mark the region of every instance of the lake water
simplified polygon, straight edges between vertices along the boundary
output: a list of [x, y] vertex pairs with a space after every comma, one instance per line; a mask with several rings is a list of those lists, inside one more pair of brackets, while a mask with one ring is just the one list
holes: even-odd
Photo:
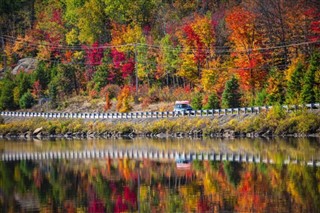
[[[0, 170], [0, 212], [320, 212], [320, 140], [303, 138], [251, 139], [160, 139], [135, 138], [128, 140], [120, 139], [60, 140], [34, 140], [30, 141], [16, 140], [0, 140], [1, 153]], [[177, 158], [189, 158], [193, 159], [181, 165], [176, 163]]]

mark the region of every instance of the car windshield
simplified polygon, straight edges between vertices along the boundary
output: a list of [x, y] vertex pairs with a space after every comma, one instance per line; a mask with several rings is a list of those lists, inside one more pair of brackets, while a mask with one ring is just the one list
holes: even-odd
[[176, 103], [175, 108], [188, 108], [190, 107], [186, 104], [177, 104]]

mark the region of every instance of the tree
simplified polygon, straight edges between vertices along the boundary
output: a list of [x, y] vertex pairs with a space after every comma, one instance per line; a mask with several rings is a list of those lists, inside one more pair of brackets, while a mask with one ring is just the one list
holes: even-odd
[[156, 5], [157, 1], [155, 0], [138, 0], [134, 1], [126, 0], [104, 0], [105, 6], [105, 13], [115, 21], [119, 23], [126, 23], [130, 24], [131, 22], [136, 23], [142, 26], [144, 26], [151, 23], [153, 17], [153, 13], [157, 10], [157, 6]]
[[155, 78], [155, 74], [157, 70], [156, 61], [156, 53], [150, 48], [149, 48], [145, 38], [143, 36], [140, 41], [143, 44], [139, 44], [136, 48], [137, 48], [137, 74], [139, 78], [140, 79], [147, 82], [150, 87]]
[[30, 74], [26, 73], [22, 71], [23, 72], [19, 72], [19, 73], [16, 77], [16, 83], [19, 89], [19, 94], [21, 94], [21, 95], [25, 93], [30, 89], [32, 88], [31, 83]]
[[25, 109], [31, 108], [35, 103], [35, 101], [31, 93], [28, 91], [29, 92], [24, 93], [21, 98], [20, 97], [19, 104], [20, 108]]
[[257, 27], [255, 21], [258, 16], [254, 13], [242, 7], [238, 6], [233, 8], [227, 13], [226, 18], [226, 23], [227, 27], [231, 30], [229, 38], [230, 42], [232, 42], [232, 46], [235, 51], [231, 54], [235, 60], [236, 69], [240, 77], [241, 86], [245, 91], [249, 91], [251, 94], [251, 98], [255, 97], [256, 90], [262, 88], [265, 79], [266, 73], [262, 67], [263, 63], [263, 55], [258, 51], [256, 49], [260, 48], [260, 44], [262, 43], [262, 36]]
[[77, 69], [75, 66], [71, 65], [67, 65], [59, 64], [58, 68], [57, 69], [57, 81], [56, 79], [57, 84], [57, 88], [60, 94], [65, 96], [69, 96], [70, 95], [74, 92], [78, 93], [79, 87], [76, 76], [77, 70]]
[[200, 92], [196, 92], [193, 96], [191, 101], [191, 105], [194, 110], [198, 110], [202, 109], [202, 94]]
[[220, 107], [219, 99], [217, 95], [214, 93], [213, 93], [209, 95], [207, 103], [204, 105], [203, 109], [219, 109]]
[[2, 89], [1, 87], [0, 102], [0, 109], [5, 110], [5, 109], [10, 110], [12, 110], [16, 108], [16, 106], [14, 103], [14, 97], [13, 92], [15, 85], [13, 81], [9, 78], [7, 78], [3, 80], [2, 84], [4, 85]]
[[58, 106], [58, 86], [57, 79], [59, 78], [54, 78], [50, 83], [48, 87], [49, 91], [50, 105], [51, 108], [54, 109]]
[[127, 112], [131, 110], [132, 108], [131, 103], [133, 100], [133, 98], [131, 94], [130, 95], [130, 90], [129, 86], [124, 86], [121, 91], [117, 98], [117, 103], [116, 107], [119, 112]]
[[285, 81], [283, 72], [282, 72], [276, 68], [272, 68], [269, 74], [269, 77], [267, 81], [267, 86], [266, 91], [268, 95], [267, 96], [267, 103], [270, 105], [278, 104], [282, 104], [284, 102], [285, 98]]
[[166, 84], [169, 85], [170, 81], [170, 79], [173, 79], [177, 71], [179, 63], [180, 63], [179, 55], [181, 50], [180, 46], [174, 46], [174, 45], [169, 34], [167, 34], [161, 39], [160, 44], [160, 52], [157, 63], [157, 72], [158, 78], [166, 77]]
[[240, 106], [241, 104], [240, 100], [241, 98], [240, 90], [238, 81], [233, 75], [232, 78], [228, 81], [226, 83], [224, 91], [222, 95], [222, 107], [225, 108], [235, 108]]
[[85, 2], [84, 6], [79, 10], [79, 18], [77, 24], [77, 26], [79, 30], [79, 38], [78, 36], [79, 41], [83, 43], [90, 44], [90, 45], [96, 42], [104, 43], [108, 41], [108, 36], [106, 36], [108, 31], [107, 28], [109, 28], [108, 23], [107, 17], [104, 11], [105, 3], [101, 0], [90, 0]]
[[301, 89], [302, 91], [304, 72], [304, 68], [301, 61], [299, 61], [296, 66], [296, 67], [293, 72], [290, 79], [287, 84], [287, 86], [286, 101], [289, 103], [299, 103], [300, 99]]
[[107, 85], [108, 81], [108, 66], [103, 64], [97, 67], [97, 70], [93, 75], [94, 88], [96, 91], [100, 92], [101, 89]]
[[257, 93], [255, 100], [254, 105], [259, 106], [263, 106], [267, 104], [267, 100], [268, 94], [266, 90], [267, 89], [263, 89]]
[[[63, 10], [64, 4], [60, 1], [44, 1], [46, 2], [39, 1], [35, 1], [34, 7], [36, 14], [36, 21], [33, 28], [34, 34], [33, 32], [33, 37], [35, 41], [32, 43], [37, 43], [37, 57], [41, 60], [55, 60], [59, 61], [61, 58], [61, 45], [63, 45], [65, 40], [65, 35], [66, 31], [65, 24], [63, 18]], [[35, 46], [34, 44], [29, 46]]]
[[34, 72], [33, 73], [33, 82], [39, 81], [40, 87], [43, 90], [47, 89], [47, 87], [50, 81], [50, 73], [48, 68], [45, 63], [46, 62], [40, 61], [42, 62], [39, 62], [38, 66]]
[[178, 73], [181, 77], [185, 77], [187, 80], [193, 84], [198, 84], [201, 77], [202, 69], [204, 68], [208, 68], [209, 63], [213, 58], [214, 54], [215, 36], [214, 23], [212, 21], [210, 16], [204, 16], [196, 15], [193, 21], [191, 21], [182, 26], [182, 29], [176, 33], [179, 41], [184, 49], [181, 55], [181, 68]]
[[319, 92], [319, 83], [317, 86], [315, 81], [316, 73], [320, 73], [320, 54], [318, 53], [314, 53], [311, 58], [310, 61], [310, 63], [307, 71], [304, 77], [304, 82], [301, 93], [301, 99], [303, 103], [313, 103], [316, 101], [316, 97], [319, 97], [319, 94], [316, 94], [316, 92]]

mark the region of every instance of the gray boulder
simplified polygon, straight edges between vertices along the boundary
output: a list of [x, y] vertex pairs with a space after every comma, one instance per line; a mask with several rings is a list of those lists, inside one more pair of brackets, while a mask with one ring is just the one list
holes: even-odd
[[11, 73], [15, 75], [19, 73], [19, 71], [29, 72], [35, 69], [36, 69], [38, 62], [38, 60], [34, 58], [24, 58], [19, 60], [17, 66], [13, 69]]

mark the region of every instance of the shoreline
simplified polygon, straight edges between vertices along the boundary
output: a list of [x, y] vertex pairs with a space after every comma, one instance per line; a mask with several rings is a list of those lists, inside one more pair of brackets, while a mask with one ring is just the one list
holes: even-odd
[[211, 135], [193, 134], [181, 133], [167, 134], [163, 133], [155, 134], [138, 134], [140, 135], [134, 134], [118, 134], [120, 133], [114, 134], [110, 133], [102, 134], [91, 134], [93, 135], [79, 134], [75, 133], [70, 135], [71, 134], [61, 135], [45, 135], [25, 136], [24, 134], [18, 135], [10, 133], [6, 135], [0, 135], [0, 139], [7, 140], [19, 140], [17, 141], [24, 140], [22, 141], [29, 140], [39, 140], [43, 141], [60, 139], [73, 140], [77, 140], [100, 139], [133, 139], [137, 138], [160, 139], [182, 139], [186, 138], [193, 139], [241, 139], [245, 138], [250, 139], [255, 139], [259, 138], [263, 139], [280, 138], [278, 137], [285, 138], [320, 138], [320, 134], [297, 134], [299, 133], [284, 135], [260, 135], [256, 133], [251, 133], [235, 135], [230, 135], [226, 136], [222, 134], [218, 133], [212, 133]]
[[320, 111], [302, 111], [291, 113], [287, 113], [280, 111], [273, 110], [268, 112], [256, 115], [231, 115], [215, 117], [187, 117], [156, 119], [145, 119], [123, 120], [119, 119], [109, 120], [98, 120], [92, 121], [76, 119], [51, 119], [37, 118], [25, 120], [17, 118], [5, 119], [5, 123], [0, 125], [0, 138], [20, 138], [24, 139], [35, 138], [65, 138], [69, 139], [102, 138], [133, 138], [137, 137], [160, 138], [184, 138], [188, 137], [203, 138], [250, 138], [295, 137], [320, 137]]

